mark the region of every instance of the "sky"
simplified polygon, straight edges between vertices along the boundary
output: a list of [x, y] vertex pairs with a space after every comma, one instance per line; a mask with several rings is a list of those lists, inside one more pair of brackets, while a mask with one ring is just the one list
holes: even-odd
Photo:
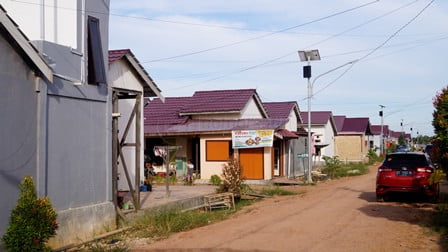
[[109, 49], [131, 49], [134, 54], [166, 97], [191, 96], [195, 91], [210, 90], [255, 88], [263, 102], [286, 101], [296, 101], [303, 112], [308, 111], [308, 79], [303, 78], [302, 68], [309, 63], [300, 61], [298, 50], [318, 50], [322, 60], [311, 61], [312, 75], [309, 81], [313, 88], [311, 111], [332, 111], [334, 115], [344, 115], [348, 117], [369, 117], [372, 125], [381, 125], [380, 105], [384, 106], [383, 124], [395, 131], [405, 131], [413, 136], [422, 135], [433, 136], [432, 118], [434, 96], [448, 85], [448, 2], [443, 0], [340, 0], [334, 1], [310, 0], [228, 0], [224, 1], [210, 0], [110, 0]]

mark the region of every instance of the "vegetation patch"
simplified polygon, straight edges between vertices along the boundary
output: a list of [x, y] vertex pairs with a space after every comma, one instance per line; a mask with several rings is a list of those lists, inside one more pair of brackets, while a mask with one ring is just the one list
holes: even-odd
[[346, 163], [346, 164], [339, 160], [337, 156], [331, 157], [324, 156], [323, 158], [325, 162], [325, 166], [322, 170], [322, 172], [328, 175], [328, 177], [332, 179], [335, 178], [354, 176], [362, 175], [363, 174], [367, 174], [369, 171], [368, 167], [366, 164], [358, 162], [359, 163]]
[[51, 251], [51, 248], [47, 246], [48, 240], [56, 234], [56, 230], [58, 227], [56, 220], [57, 214], [52, 205], [49, 197], [38, 198], [36, 192], [33, 179], [27, 175], [23, 179], [20, 185], [20, 189], [21, 193], [16, 206], [12, 211], [8, 227], [6, 232], [2, 238], [5, 248], [9, 251]]
[[[148, 211], [144, 214], [137, 217], [129, 221], [127, 225], [131, 227], [126, 232], [119, 234], [84, 245], [82, 248], [79, 248], [75, 251], [105, 251], [114, 252], [129, 251], [129, 244], [135, 240], [144, 239], [156, 240], [165, 238], [169, 236], [173, 233], [185, 231], [218, 222], [226, 219], [238, 211], [260, 200], [260, 197], [252, 200], [240, 199], [235, 202], [235, 210], [220, 209], [211, 211], [206, 211], [201, 209], [190, 211], [170, 210], [172, 211]], [[294, 195], [298, 193], [289, 191], [278, 186], [272, 187], [265, 187], [255, 190], [247, 185], [241, 185], [240, 191], [249, 192], [265, 195]]]
[[295, 195], [298, 193], [290, 191], [284, 189], [279, 186], [274, 186], [276, 187], [265, 188], [261, 189], [260, 193], [263, 195], [273, 196], [276, 195]]
[[448, 251], [448, 195], [444, 193], [441, 193], [440, 198], [440, 202], [437, 206], [436, 208], [436, 212], [432, 215], [431, 219], [428, 225], [431, 229], [440, 235], [440, 243], [443, 248], [443, 251]]

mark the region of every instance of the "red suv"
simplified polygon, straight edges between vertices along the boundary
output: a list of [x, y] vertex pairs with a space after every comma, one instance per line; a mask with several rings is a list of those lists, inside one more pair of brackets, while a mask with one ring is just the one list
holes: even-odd
[[392, 192], [408, 192], [419, 193], [432, 199], [437, 200], [439, 193], [439, 187], [438, 183], [434, 184], [429, 184], [428, 179], [434, 172], [434, 168], [423, 153], [405, 152], [407, 153], [394, 153], [386, 155], [385, 159], [381, 166], [378, 169], [376, 184], [376, 193], [377, 201], [383, 201], [386, 195]]

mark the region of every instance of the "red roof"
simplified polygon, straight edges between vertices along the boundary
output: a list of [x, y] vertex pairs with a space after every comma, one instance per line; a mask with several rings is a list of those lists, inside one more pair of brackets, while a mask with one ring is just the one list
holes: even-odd
[[182, 115], [186, 115], [202, 113], [232, 112], [240, 112], [245, 106], [253, 96], [259, 104], [262, 115], [267, 113], [261, 105], [261, 102], [257, 94], [255, 89], [241, 89], [237, 90], [222, 90], [202, 91], [198, 91], [194, 93], [190, 100], [188, 105], [183, 108], [181, 112]]
[[286, 123], [284, 120], [272, 119], [243, 119], [241, 120], [190, 120], [183, 124], [160, 125], [150, 124], [145, 124], [144, 129], [145, 134], [155, 135], [164, 134], [168, 135], [201, 133], [210, 132], [228, 132], [234, 130], [244, 130], [271, 129], [276, 130]]
[[120, 59], [128, 53], [132, 54], [133, 53], [129, 50], [131, 49], [121, 49], [117, 50], [109, 50], [109, 57], [108, 55], [109, 64], [116, 61]]
[[185, 106], [188, 104], [191, 97], [166, 97], [164, 103], [158, 98], [151, 101], [148, 104], [144, 109], [144, 121], [145, 125], [162, 125], [166, 124], [170, 125], [175, 124], [180, 124], [184, 123], [188, 120], [189, 116], [180, 116], [179, 113], [183, 108]]
[[[316, 125], [323, 125], [327, 124], [330, 119], [331, 121], [332, 113], [331, 111], [311, 111], [311, 124]], [[303, 112], [302, 110], [301, 115], [303, 122], [303, 124], [307, 124], [308, 122], [308, 112]]]
[[402, 135], [403, 135], [405, 139], [410, 139], [411, 137], [412, 136], [408, 133], [401, 131], [402, 132], [398, 131], [392, 131], [391, 129], [390, 133], [390, 137], [394, 138], [398, 138], [397, 139]]
[[[381, 125], [371, 125], [371, 130], [373, 135], [381, 135]], [[383, 136], [387, 136], [389, 135], [388, 132], [389, 132], [388, 125], [383, 125]]]
[[[338, 134], [371, 134], [370, 123], [369, 118], [348, 118], [344, 117], [343, 123], [342, 130], [339, 130], [339, 125], [338, 128]], [[339, 117], [338, 120], [340, 120]]]
[[[269, 118], [276, 119], [288, 119], [291, 112], [292, 111], [296, 105], [297, 107], [296, 102], [292, 101], [288, 101], [290, 102], [266, 102], [262, 104], [265, 108], [269, 116]], [[301, 116], [299, 115], [298, 115], [296, 116]]]
[[295, 133], [285, 129], [281, 129], [276, 132], [276, 133], [280, 134], [283, 138], [297, 138], [299, 137], [298, 134]]
[[343, 127], [346, 116], [333, 116], [333, 120], [334, 119], [337, 131], [340, 132], [343, 130]]

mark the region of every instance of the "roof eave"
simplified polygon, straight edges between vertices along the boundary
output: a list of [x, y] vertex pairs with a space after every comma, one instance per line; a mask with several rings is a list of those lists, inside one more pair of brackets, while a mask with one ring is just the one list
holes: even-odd
[[218, 111], [210, 112], [212, 111], [206, 112], [208, 111], [200, 112], [182, 112], [178, 114], [181, 116], [198, 115], [214, 115], [221, 114], [236, 113], [240, 113], [240, 111], [238, 110], [230, 110], [228, 111]]
[[[131, 65], [136, 71], [142, 79], [143, 79], [147, 86], [146, 87], [150, 89], [152, 93], [156, 96], [163, 102], [165, 102], [165, 98], [164, 97], [161, 93], [161, 91], [158, 87], [153, 80], [143, 68], [137, 60], [132, 53], [126, 53], [125, 57]], [[145, 91], [145, 86], [144, 85], [144, 89]], [[147, 93], [149, 92], [144, 92]]]
[[47, 79], [51, 83], [53, 83], [53, 72], [52, 70], [34, 47], [30, 43], [26, 37], [13, 22], [3, 10], [1, 7], [0, 14], [0, 25], [3, 26], [6, 31], [12, 38], [16, 42], [20, 49], [30, 61], [33, 66], [39, 71], [41, 75]]

